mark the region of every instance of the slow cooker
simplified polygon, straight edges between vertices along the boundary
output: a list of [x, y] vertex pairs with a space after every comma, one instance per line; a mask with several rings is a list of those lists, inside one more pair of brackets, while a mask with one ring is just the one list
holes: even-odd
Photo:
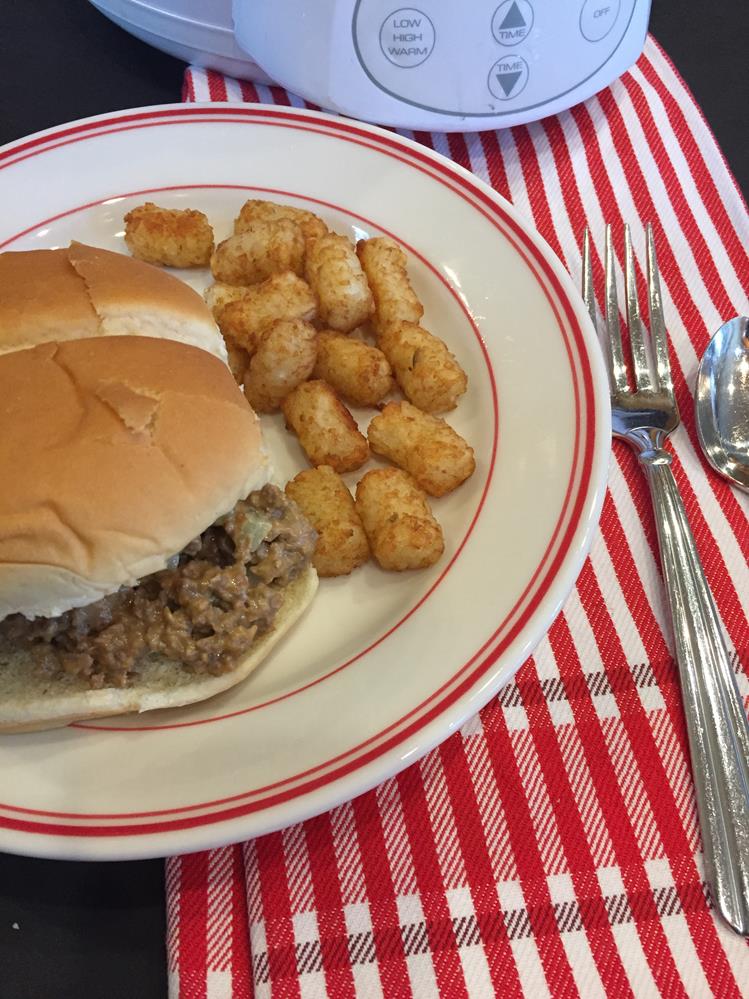
[[363, 120], [405, 128], [449, 131], [500, 128], [535, 120], [562, 111], [601, 90], [632, 65], [644, 47], [651, 0], [419, 0], [321, 0], [162, 0], [155, 4], [137, 0], [92, 0], [97, 8], [130, 32], [188, 61], [261, 83], [271, 80], [323, 108]]

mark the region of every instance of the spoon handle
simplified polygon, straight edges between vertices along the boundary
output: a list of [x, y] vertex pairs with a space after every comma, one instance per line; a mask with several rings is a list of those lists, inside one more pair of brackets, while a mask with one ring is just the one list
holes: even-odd
[[662, 566], [674, 630], [676, 658], [678, 662], [708, 882], [716, 907], [726, 921], [740, 934], [749, 936], [749, 725], [721, 629], [720, 621], [704, 573], [679, 491], [670, 466], [671, 456], [665, 450], [653, 449], [638, 456], [648, 478], [655, 514]]

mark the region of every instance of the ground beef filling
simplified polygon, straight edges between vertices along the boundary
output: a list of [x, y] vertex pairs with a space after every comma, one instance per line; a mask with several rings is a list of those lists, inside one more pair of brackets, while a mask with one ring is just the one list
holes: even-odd
[[283, 600], [283, 589], [310, 564], [317, 536], [293, 502], [278, 488], [268, 484], [238, 503], [232, 512], [204, 532], [172, 560], [172, 567], [145, 578], [140, 584], [54, 618], [27, 619], [17, 614], [0, 623], [0, 639], [31, 649], [40, 669], [51, 676], [61, 671], [86, 677], [91, 687], [127, 686], [145, 656], [157, 654], [184, 664], [197, 673], [221, 674], [231, 669], [239, 657], [247, 652], [256, 638], [269, 630]]

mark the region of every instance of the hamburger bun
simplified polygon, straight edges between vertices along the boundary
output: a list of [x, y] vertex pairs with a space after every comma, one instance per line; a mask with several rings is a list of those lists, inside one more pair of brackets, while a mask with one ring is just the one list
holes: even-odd
[[139, 337], [95, 338], [42, 345], [0, 356], [0, 617], [18, 612], [28, 617], [52, 616], [89, 603], [166, 566], [167, 560], [250, 492], [269, 480], [269, 464], [262, 445], [260, 424], [226, 366], [205, 351], [168, 340]]
[[31, 347], [47, 341], [62, 342], [81, 338], [122, 335], [140, 335], [177, 340], [206, 350], [226, 362], [227, 356], [223, 339], [209, 309], [199, 294], [181, 280], [159, 268], [122, 254], [73, 242], [69, 247], [51, 250], [11, 251], [0, 254], [0, 353]]
[[[54, 342], [0, 356], [0, 620], [11, 614], [50, 617], [93, 602], [166, 567], [169, 559], [271, 477], [257, 418], [224, 364], [204, 350], [169, 340], [122, 336]], [[26, 731], [62, 725], [74, 720], [182, 705], [207, 698], [245, 679], [306, 608], [318, 585], [311, 567], [284, 589], [283, 604], [270, 629], [229, 672], [217, 676], [196, 673], [176, 661], [145, 659], [131, 685], [92, 690], [84, 678], [60, 673], [47, 678], [34, 670], [31, 653], [0, 645], [0, 731]]]

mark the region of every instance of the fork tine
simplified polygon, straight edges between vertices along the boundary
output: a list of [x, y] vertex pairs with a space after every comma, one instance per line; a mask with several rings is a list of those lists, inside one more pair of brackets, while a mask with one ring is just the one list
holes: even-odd
[[644, 328], [640, 315], [637, 295], [636, 278], [629, 224], [625, 224], [625, 284], [627, 303], [627, 315], [632, 357], [636, 386], [639, 391], [645, 391], [650, 390], [652, 386], [649, 366], [644, 338]]
[[646, 231], [647, 239], [647, 266], [650, 332], [655, 356], [657, 387], [673, 396], [673, 387], [668, 348], [668, 342], [663, 311], [658, 268], [652, 224], [648, 223]]
[[593, 324], [594, 328], [598, 328], [597, 320], [595, 296], [593, 288], [592, 269], [590, 250], [590, 236], [589, 229], [586, 227], [584, 231], [582, 261], [582, 292], [584, 300]]
[[611, 374], [614, 390], [618, 392], [628, 392], [628, 386], [626, 368], [624, 360], [619, 319], [619, 314], [611, 234], [611, 226], [607, 224], [605, 239], [605, 276], [606, 298], [606, 318], [607, 334], [610, 356]]

